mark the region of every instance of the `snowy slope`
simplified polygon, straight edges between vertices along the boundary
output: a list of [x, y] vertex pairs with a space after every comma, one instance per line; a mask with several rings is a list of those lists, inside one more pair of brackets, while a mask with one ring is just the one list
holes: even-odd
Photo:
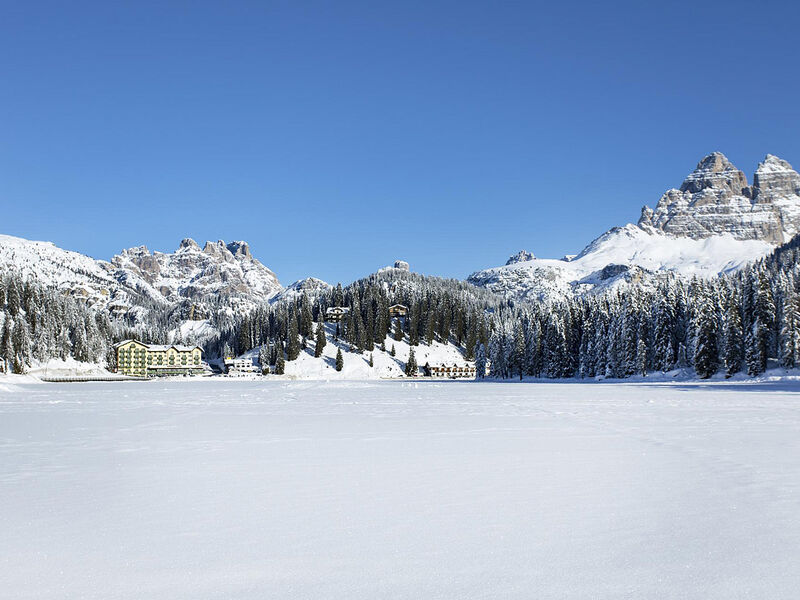
[[769, 253], [775, 247], [765, 241], [753, 240], [737, 240], [728, 234], [700, 239], [667, 236], [656, 231], [630, 224], [609, 231], [592, 242], [575, 258], [569, 262], [555, 259], [534, 259], [476, 272], [469, 277], [470, 282], [508, 296], [523, 300], [553, 299], [571, 294], [602, 291], [625, 282], [641, 280], [653, 273], [673, 272], [681, 275], [708, 277], [735, 270], [752, 261]]
[[[285, 377], [295, 379], [372, 379], [404, 377], [404, 369], [409, 356], [410, 347], [406, 339], [399, 342], [388, 336], [385, 341], [386, 352], [382, 351], [377, 344], [372, 352], [366, 351], [362, 353], [349, 351], [349, 345], [343, 341], [335, 341], [335, 325], [328, 323], [325, 327], [328, 342], [321, 357], [314, 358], [314, 339], [295, 361], [286, 361]], [[423, 343], [413, 348], [421, 375], [423, 366], [427, 363], [434, 365], [465, 365], [474, 363], [464, 359], [461, 349], [452, 344], [445, 345], [435, 341], [430, 347]], [[335, 360], [338, 348], [342, 349], [344, 366], [341, 372], [335, 371]], [[257, 363], [259, 348], [247, 352], [244, 356], [252, 358]], [[369, 367], [370, 353], [375, 366]], [[390, 355], [393, 345], [395, 349], [395, 357]]]
[[271, 302], [277, 302], [283, 300], [295, 301], [305, 295], [312, 300], [319, 295], [332, 289], [331, 285], [324, 281], [313, 277], [309, 277], [297, 281], [289, 285], [270, 299]]
[[[79, 298], [83, 298], [90, 304], [106, 305], [113, 300], [122, 303], [131, 303], [133, 297], [140, 295], [135, 286], [142, 283], [135, 278], [120, 281], [111, 265], [79, 253], [61, 249], [50, 242], [34, 241], [6, 235], [0, 235], [0, 270], [17, 272], [26, 277], [32, 277], [46, 285], [52, 285]], [[157, 298], [156, 292], [145, 285], [144, 292]]]

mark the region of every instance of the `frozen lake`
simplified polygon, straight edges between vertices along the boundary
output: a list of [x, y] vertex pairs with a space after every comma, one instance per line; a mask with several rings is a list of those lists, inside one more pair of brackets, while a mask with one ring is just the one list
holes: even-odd
[[607, 598], [798, 598], [800, 574], [800, 387], [787, 384], [740, 385], [480, 384], [469, 382], [278, 382], [204, 381], [29, 385], [0, 391], [0, 597], [16, 599], [156, 599]]

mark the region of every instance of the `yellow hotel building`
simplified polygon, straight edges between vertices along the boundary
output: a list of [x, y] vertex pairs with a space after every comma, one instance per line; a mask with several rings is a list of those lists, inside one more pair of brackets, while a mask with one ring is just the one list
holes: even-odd
[[202, 350], [199, 346], [159, 345], [145, 344], [135, 340], [126, 340], [115, 344], [117, 363], [117, 372], [128, 376], [141, 377], [202, 374], [203, 368], [201, 363], [202, 355]]

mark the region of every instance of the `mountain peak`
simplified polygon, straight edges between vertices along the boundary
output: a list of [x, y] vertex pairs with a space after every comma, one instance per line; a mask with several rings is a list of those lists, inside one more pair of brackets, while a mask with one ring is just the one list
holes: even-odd
[[243, 241], [232, 241], [226, 245], [227, 249], [235, 256], [240, 257], [251, 258], [252, 256], [250, 252], [249, 246], [247, 242]]
[[[764, 160], [759, 164], [754, 177], [755, 201], [759, 204], [771, 204], [785, 207], [794, 206], [793, 213], [800, 211], [800, 205], [795, 201], [800, 195], [800, 175], [792, 167], [790, 163], [774, 155], [768, 154]], [[797, 218], [783, 218], [784, 226], [790, 235], [800, 230], [800, 225]]]
[[761, 174], [771, 172], [779, 172], [794, 171], [794, 170], [790, 163], [772, 154], [767, 154], [764, 160], [758, 164], [756, 174]]
[[693, 172], [685, 179], [680, 188], [681, 192], [697, 193], [710, 188], [726, 190], [735, 194], [741, 194], [748, 184], [745, 175], [732, 164], [722, 152], [715, 151], [703, 158], [697, 165]]
[[179, 245], [178, 251], [185, 250], [193, 250], [200, 251], [199, 245], [191, 238], [184, 238]]

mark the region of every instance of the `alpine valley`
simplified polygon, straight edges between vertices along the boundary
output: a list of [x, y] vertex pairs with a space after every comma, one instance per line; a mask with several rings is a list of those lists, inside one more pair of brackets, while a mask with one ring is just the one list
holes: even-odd
[[[152, 251], [143, 246], [127, 249], [107, 260], [99, 260], [49, 244], [0, 234], [0, 357], [7, 370], [25, 372], [54, 359], [114, 368], [113, 343], [129, 337], [152, 343], [189, 343], [201, 345], [209, 362], [226, 355], [248, 356], [266, 372], [305, 377], [325, 377], [335, 372], [354, 377], [401, 376], [416, 373], [417, 364], [467, 362], [498, 377], [626, 377], [639, 373], [691, 369], [702, 377], [746, 370], [752, 375], [765, 371], [772, 359], [792, 368], [800, 359], [800, 300], [795, 307], [796, 236], [800, 231], [800, 176], [786, 161], [769, 154], [757, 167], [752, 182], [722, 154], [717, 151], [703, 158], [678, 188], [666, 191], [652, 209], [645, 205], [637, 223], [616, 227], [600, 235], [577, 254], [558, 259], [542, 259], [525, 250], [513, 255], [504, 265], [475, 272], [464, 281], [419, 275], [401, 260], [343, 288], [311, 277], [284, 287], [273, 272], [253, 256], [247, 242], [182, 240], [174, 252]], [[341, 323], [324, 323], [327, 308], [342, 307], [349, 311]], [[393, 319], [387, 308], [399, 303], [409, 312]], [[357, 355], [341, 370], [340, 351]], [[702, 312], [710, 297], [713, 315]]]

